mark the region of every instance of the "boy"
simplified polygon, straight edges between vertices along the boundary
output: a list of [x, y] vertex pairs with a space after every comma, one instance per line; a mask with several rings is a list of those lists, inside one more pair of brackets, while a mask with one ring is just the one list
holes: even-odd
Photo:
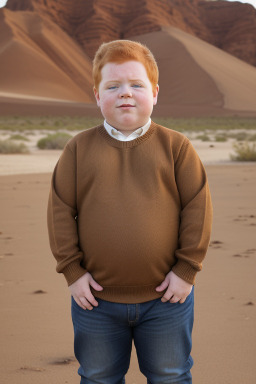
[[193, 361], [190, 355], [193, 320], [193, 285], [209, 243], [212, 215], [211, 200], [205, 171], [189, 140], [181, 134], [158, 125], [151, 121], [150, 117], [158, 95], [158, 67], [152, 54], [144, 45], [126, 40], [119, 40], [101, 45], [95, 56], [93, 66], [94, 92], [99, 107], [105, 120], [103, 124], [78, 134], [67, 144], [54, 170], [48, 208], [48, 225], [51, 249], [57, 261], [57, 271], [65, 275], [72, 297], [72, 316], [75, 338], [75, 354], [80, 364], [81, 383], [124, 384], [130, 360], [132, 338], [135, 345], [141, 372], [146, 376], [148, 383], [191, 383], [191, 369]]

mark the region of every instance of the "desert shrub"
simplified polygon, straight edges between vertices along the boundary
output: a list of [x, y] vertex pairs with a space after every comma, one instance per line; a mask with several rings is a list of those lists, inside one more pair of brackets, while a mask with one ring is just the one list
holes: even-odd
[[20, 153], [24, 154], [25, 153], [29, 153], [29, 151], [27, 147], [24, 143], [16, 143], [8, 139], [9, 140], [0, 140], [0, 153], [3, 154], [16, 154]]
[[36, 130], [39, 131], [43, 129], [49, 131], [76, 131], [84, 130], [102, 123], [103, 121], [102, 117], [97, 118], [85, 116], [26, 116], [0, 116], [0, 131], [24, 132], [24, 131], [28, 132]]
[[[76, 116], [0, 116], [0, 131], [11, 131], [15, 132], [20, 131], [31, 131], [44, 129], [48, 131], [57, 131], [61, 130], [70, 131], [77, 131], [84, 130], [102, 123], [103, 121], [102, 117]], [[204, 132], [208, 131], [215, 132], [222, 130], [256, 130], [256, 118], [254, 117], [248, 118], [235, 116], [233, 117], [211, 117], [189, 118], [166, 118], [154, 117], [153, 120], [157, 123], [180, 132]]]
[[249, 135], [251, 136], [247, 139], [250, 141], [256, 141], [256, 134], [252, 134], [254, 135]]
[[244, 131], [240, 132], [234, 133], [229, 134], [229, 137], [236, 139], [238, 141], [242, 141], [247, 140], [248, 136], [248, 133]]
[[196, 136], [196, 139], [198, 139], [205, 142], [207, 141], [211, 141], [209, 136], [205, 134], [201, 134], [201, 135]]
[[233, 146], [233, 147], [235, 154], [236, 155], [231, 155], [231, 160], [240, 161], [256, 161], [256, 143], [242, 142], [238, 143], [234, 143]]
[[57, 132], [59, 133], [51, 134], [41, 139], [37, 142], [37, 147], [41, 149], [63, 149], [66, 144], [72, 136], [66, 133], [61, 132]]
[[10, 135], [9, 140], [17, 140], [28, 141], [30, 140], [26, 137], [22, 135], [18, 134], [15, 134], [11, 136]]
[[216, 135], [215, 137], [215, 141], [218, 142], [226, 142], [227, 141], [227, 137], [224, 135]]

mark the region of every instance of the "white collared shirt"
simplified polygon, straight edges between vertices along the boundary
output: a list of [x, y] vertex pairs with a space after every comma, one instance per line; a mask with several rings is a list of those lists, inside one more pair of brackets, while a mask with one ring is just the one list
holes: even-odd
[[104, 123], [104, 126], [109, 135], [114, 138], [120, 141], [130, 141], [135, 139], [145, 134], [148, 130], [151, 124], [151, 119], [149, 118], [148, 122], [143, 126], [137, 129], [128, 136], [126, 136], [121, 132], [116, 129], [107, 123], [105, 119]]

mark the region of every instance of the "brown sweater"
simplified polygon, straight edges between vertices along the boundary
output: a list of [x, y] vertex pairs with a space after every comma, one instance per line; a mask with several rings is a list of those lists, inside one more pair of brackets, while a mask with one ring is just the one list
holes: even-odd
[[194, 284], [196, 273], [201, 270], [209, 242], [212, 218], [212, 205], [205, 170], [191, 143], [184, 135], [156, 124], [152, 122], [148, 131], [142, 136], [131, 141], [121, 142], [109, 136], [103, 125], [86, 130], [72, 138], [66, 146], [54, 170], [48, 206], [48, 226], [51, 249], [57, 261], [57, 271], [64, 274], [69, 286], [89, 270], [93, 277], [104, 289], [99, 292], [92, 289], [94, 295], [105, 300], [127, 303], [138, 303], [154, 299], [164, 294], [154, 291], [170, 270], [189, 283]]

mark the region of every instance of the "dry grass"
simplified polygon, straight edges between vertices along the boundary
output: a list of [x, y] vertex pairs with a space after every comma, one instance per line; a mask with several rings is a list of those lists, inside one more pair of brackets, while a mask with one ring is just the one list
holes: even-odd
[[[86, 116], [82, 117], [76, 116], [73, 117], [69, 116], [0, 116], [0, 130], [12, 131], [14, 132], [39, 130], [48, 130], [52, 131], [67, 130], [74, 131], [84, 130], [102, 123], [104, 118], [94, 118]], [[182, 132], [204, 132], [208, 130], [214, 132], [220, 130], [256, 130], [256, 118], [234, 117], [219, 117], [183, 118], [153, 118], [153, 121], [169, 128]]]
[[29, 140], [26, 136], [19, 134], [14, 134], [10, 136], [9, 139], [9, 140], [24, 141], [29, 141]]
[[66, 133], [62, 132], [58, 132], [58, 133], [51, 134], [41, 139], [37, 142], [37, 147], [40, 149], [63, 149], [68, 141], [72, 138], [72, 136]]
[[233, 148], [235, 152], [235, 155], [231, 155], [231, 160], [240, 161], [256, 161], [256, 143], [242, 142], [238, 142], [240, 143], [235, 143], [233, 144]]
[[0, 154], [24, 154], [29, 153], [29, 151], [27, 147], [24, 143], [15, 143], [15, 142], [8, 139], [9, 140], [0, 140]]

